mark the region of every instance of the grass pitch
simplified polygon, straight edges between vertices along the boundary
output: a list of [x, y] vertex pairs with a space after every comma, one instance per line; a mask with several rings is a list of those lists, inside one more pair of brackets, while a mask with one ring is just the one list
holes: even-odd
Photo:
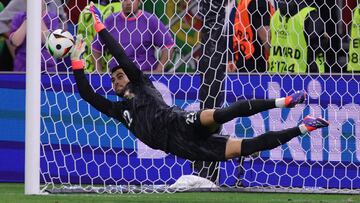
[[121, 202], [154, 202], [158, 203], [163, 202], [169, 202], [173, 203], [180, 202], [192, 202], [221, 203], [225, 202], [248, 203], [264, 203], [268, 202], [277, 203], [285, 202], [290, 203], [298, 203], [302, 202], [307, 203], [323, 203], [327, 202], [334, 203], [351, 203], [360, 202], [360, 195], [343, 195], [307, 194], [297, 194], [259, 193], [219, 193], [221, 192], [187, 193], [161, 194], [115, 194], [111, 195], [101, 194], [102, 195], [94, 194], [83, 194], [61, 195], [24, 195], [24, 184], [2, 183], [0, 185], [0, 195], [1, 193], [0, 203], [67, 203], [65, 202], [74, 203], [95, 203], [102, 202], [100, 203]]

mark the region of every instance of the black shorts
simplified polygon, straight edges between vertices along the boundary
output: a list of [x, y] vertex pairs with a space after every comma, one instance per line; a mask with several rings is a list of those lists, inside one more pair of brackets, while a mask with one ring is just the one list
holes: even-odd
[[192, 160], [211, 161], [222, 161], [226, 160], [225, 155], [226, 144], [228, 140], [229, 136], [223, 135], [218, 134], [220, 133], [212, 133], [205, 127], [201, 125], [200, 120], [200, 115], [201, 111], [196, 112], [188, 112], [178, 117], [171, 134], [168, 141], [168, 150], [170, 153], [186, 159]]

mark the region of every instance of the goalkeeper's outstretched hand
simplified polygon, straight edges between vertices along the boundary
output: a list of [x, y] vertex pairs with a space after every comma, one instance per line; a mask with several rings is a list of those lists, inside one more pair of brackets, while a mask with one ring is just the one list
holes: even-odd
[[90, 2], [90, 5], [85, 8], [86, 11], [92, 14], [92, 15], [94, 22], [94, 28], [96, 32], [100, 32], [101, 30], [105, 29], [105, 27], [102, 21], [102, 18], [101, 13], [98, 9], [94, 4], [93, 2]]
[[72, 65], [72, 69], [74, 70], [79, 69], [83, 69], [84, 67], [84, 62], [81, 57], [83, 56], [81, 55], [85, 52], [86, 42], [85, 44], [83, 38], [81, 34], [78, 34], [76, 38], [76, 42], [74, 46], [73, 50], [70, 57], [71, 57]]

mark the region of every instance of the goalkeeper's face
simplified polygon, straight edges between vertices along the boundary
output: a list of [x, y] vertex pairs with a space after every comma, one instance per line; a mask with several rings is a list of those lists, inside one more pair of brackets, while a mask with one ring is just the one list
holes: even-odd
[[119, 68], [111, 74], [111, 79], [113, 88], [115, 92], [118, 96], [123, 97], [124, 95], [125, 90], [128, 83], [130, 82], [127, 76], [124, 72], [123, 69]]

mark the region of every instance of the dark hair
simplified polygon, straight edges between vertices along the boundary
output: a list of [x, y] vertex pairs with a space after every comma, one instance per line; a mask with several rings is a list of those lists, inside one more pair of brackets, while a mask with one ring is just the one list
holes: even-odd
[[117, 70], [122, 68], [120, 66], [116, 66], [111, 69], [111, 74], [112, 74]]

